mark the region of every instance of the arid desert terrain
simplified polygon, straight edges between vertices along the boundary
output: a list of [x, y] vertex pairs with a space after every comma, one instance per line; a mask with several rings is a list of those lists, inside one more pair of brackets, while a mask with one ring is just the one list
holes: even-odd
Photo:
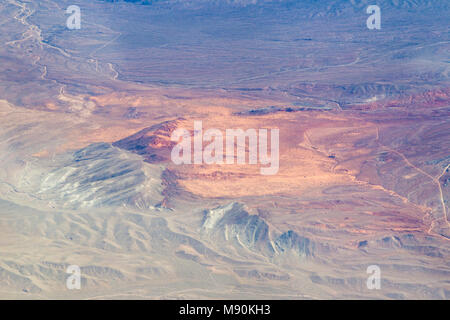
[[[0, 299], [450, 299], [450, 36], [450, 4], [447, 0], [325, 1], [264, 1], [188, 0], [184, 1], [0, 0]], [[261, 175], [262, 163], [217, 163], [175, 164], [172, 159], [173, 133], [182, 128], [195, 135], [196, 120], [206, 129], [279, 129], [279, 167], [276, 174]], [[381, 9], [381, 29], [368, 29], [366, 8], [376, 2]], [[81, 288], [72, 290], [67, 287], [68, 266], [81, 268]], [[81, 28], [69, 29], [67, 7], [77, 5], [80, 9]], [[374, 265], [381, 271], [381, 288], [369, 288], [367, 268]]]

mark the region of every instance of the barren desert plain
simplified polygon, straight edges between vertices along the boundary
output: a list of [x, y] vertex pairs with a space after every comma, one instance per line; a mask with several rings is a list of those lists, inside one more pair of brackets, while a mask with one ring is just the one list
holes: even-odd
[[[0, 0], [0, 299], [450, 299], [450, 64], [450, 2], [446, 0], [325, 1], [213, 0], [133, 1], [79, 0]], [[208, 131], [279, 129], [279, 166], [275, 174], [261, 174], [262, 163], [173, 163], [172, 152], [177, 143], [171, 137], [179, 128], [196, 135], [195, 122]], [[366, 7], [377, 3], [381, 11], [381, 29], [368, 29]], [[81, 288], [72, 290], [67, 286], [68, 266], [80, 266]], [[67, 8], [73, 5], [80, 7], [81, 28], [69, 28]], [[377, 266], [380, 271], [380, 288], [368, 286], [368, 266]], [[249, 159], [252, 148], [243, 146]]]

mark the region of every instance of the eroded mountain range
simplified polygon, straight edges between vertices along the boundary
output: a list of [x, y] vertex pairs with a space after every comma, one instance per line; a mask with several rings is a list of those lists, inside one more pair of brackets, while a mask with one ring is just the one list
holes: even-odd
[[[4, 0], [0, 4], [0, 298], [158, 299], [163, 298], [204, 298], [318, 299], [323, 298], [450, 299], [450, 233], [448, 199], [450, 194], [449, 51], [448, 1], [381, 1], [382, 30], [367, 30], [367, 1], [80, 1], [82, 29], [70, 31], [66, 26], [68, 1]], [[193, 132], [193, 121], [202, 121], [204, 129], [255, 128], [276, 128], [280, 129], [279, 173], [270, 176], [260, 175], [259, 165], [223, 164], [176, 165], [171, 161], [172, 133], [181, 127]], [[66, 289], [67, 266], [80, 265], [82, 276], [81, 290]], [[367, 289], [367, 266], [378, 265], [382, 274], [380, 291]]]

